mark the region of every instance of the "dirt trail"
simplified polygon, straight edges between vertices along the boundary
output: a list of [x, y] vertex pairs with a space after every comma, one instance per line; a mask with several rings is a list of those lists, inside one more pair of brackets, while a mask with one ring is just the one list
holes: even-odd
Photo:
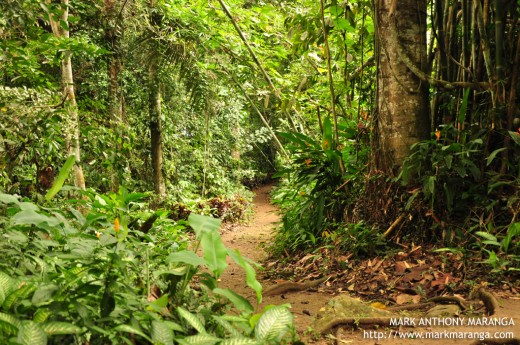
[[[270, 204], [269, 195], [272, 185], [267, 185], [255, 190], [256, 195], [254, 199], [254, 214], [249, 224], [236, 227], [222, 234], [222, 238], [227, 248], [238, 249], [242, 255], [260, 264], [267, 256], [264, 250], [264, 245], [270, 242], [273, 230], [279, 220], [276, 207]], [[317, 312], [332, 296], [323, 292], [313, 291], [303, 291], [301, 292], [293, 292], [278, 296], [264, 296], [263, 303], [258, 307], [259, 312], [265, 305], [291, 303], [291, 311], [294, 315], [297, 330], [302, 333], [307, 329]], [[245, 274], [243, 270], [231, 261], [228, 261], [229, 266], [221, 277], [221, 284], [223, 288], [230, 288], [249, 299], [255, 306], [255, 293], [245, 284]], [[258, 278], [265, 290], [269, 286], [273, 284], [273, 282], [263, 280], [262, 273], [258, 271]]]
[[[492, 327], [423, 327], [392, 329], [381, 328], [379, 329], [355, 330], [341, 330], [328, 338], [313, 340], [309, 333], [302, 339], [308, 344], [324, 345], [329, 344], [391, 345], [435, 345], [452, 344], [463, 345], [474, 344], [475, 339], [403, 339], [389, 338], [390, 331], [395, 333], [398, 329], [402, 332], [413, 331], [423, 332], [434, 331], [442, 332], [446, 330], [450, 332], [488, 332], [492, 335], [496, 332], [512, 332], [516, 338], [520, 337], [520, 301], [517, 297], [501, 301], [500, 316], [513, 317], [515, 324], [511, 327], [496, 326]], [[279, 220], [276, 207], [270, 204], [269, 195], [272, 186], [267, 185], [255, 190], [256, 195], [254, 199], [254, 215], [248, 225], [238, 226], [224, 232], [221, 237], [228, 248], [237, 249], [246, 257], [261, 264], [267, 258], [264, 248], [272, 238], [273, 230]], [[323, 308], [330, 299], [334, 297], [331, 293], [318, 288], [310, 291], [293, 292], [275, 296], [264, 296], [264, 300], [257, 310], [261, 311], [265, 305], [290, 303], [292, 312], [295, 317], [296, 329], [300, 335], [304, 335], [319, 310]], [[252, 304], [256, 305], [255, 293], [245, 284], [245, 272], [233, 262], [228, 260], [229, 267], [221, 277], [221, 287], [230, 288], [249, 299]], [[263, 278], [262, 272], [258, 272], [258, 279], [265, 289], [275, 283]], [[368, 331], [384, 333], [386, 338], [379, 340], [373, 337], [377, 334]]]

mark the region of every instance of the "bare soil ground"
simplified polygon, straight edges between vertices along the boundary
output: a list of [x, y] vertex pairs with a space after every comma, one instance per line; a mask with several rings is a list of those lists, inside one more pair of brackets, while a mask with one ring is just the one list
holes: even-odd
[[[290, 292], [272, 296], [265, 296], [263, 302], [257, 308], [260, 312], [266, 304], [290, 304], [295, 318], [296, 329], [306, 343], [319, 345], [332, 344], [388, 345], [400, 345], [455, 344], [459, 345], [478, 344], [494, 344], [490, 342], [479, 342], [475, 337], [481, 335], [486, 336], [487, 331], [491, 337], [513, 335], [517, 340], [520, 336], [520, 296], [516, 294], [502, 294], [499, 300], [500, 306], [496, 316], [505, 320], [513, 320], [514, 325], [504, 326], [468, 326], [467, 320], [463, 326], [449, 327], [445, 325], [424, 327], [378, 327], [353, 328], [352, 326], [341, 327], [327, 336], [321, 337], [310, 329], [311, 322], [330, 300], [339, 293], [348, 294], [348, 289], [327, 288], [327, 283], [321, 286], [304, 291]], [[269, 193], [272, 186], [263, 186], [255, 191], [257, 195], [254, 199], [254, 214], [248, 225], [242, 225], [225, 230], [222, 235], [223, 240], [228, 248], [237, 249], [245, 256], [259, 263], [265, 263], [267, 255], [264, 249], [271, 241], [274, 229], [279, 219], [276, 208], [269, 201]], [[221, 287], [230, 288], [249, 299], [255, 306], [256, 299], [253, 291], [247, 287], [243, 270], [229, 260], [229, 267], [221, 277]], [[267, 279], [261, 270], [258, 274], [259, 280], [265, 288], [278, 283]], [[440, 335], [443, 339], [419, 339], [425, 336], [435, 337]], [[420, 315], [408, 314], [419, 322]], [[405, 334], [414, 339], [403, 339], [401, 334]], [[519, 342], [511, 341], [500, 344], [520, 344]], [[457, 339], [445, 339], [449, 337], [457, 337]], [[312, 277], [314, 273], [310, 272], [308, 276]], [[447, 336], [447, 332], [457, 332], [451, 334]], [[460, 339], [461, 335], [467, 339]], [[416, 332], [411, 334], [405, 332]]]

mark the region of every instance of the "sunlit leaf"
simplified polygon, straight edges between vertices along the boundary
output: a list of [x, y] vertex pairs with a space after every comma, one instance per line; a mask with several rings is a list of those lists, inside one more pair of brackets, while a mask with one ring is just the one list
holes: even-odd
[[50, 201], [59, 191], [62, 187], [65, 181], [68, 176], [74, 165], [76, 160], [76, 156], [72, 155], [68, 157], [68, 158], [61, 169], [57, 178], [53, 185], [48, 191], [45, 196], [46, 200]]

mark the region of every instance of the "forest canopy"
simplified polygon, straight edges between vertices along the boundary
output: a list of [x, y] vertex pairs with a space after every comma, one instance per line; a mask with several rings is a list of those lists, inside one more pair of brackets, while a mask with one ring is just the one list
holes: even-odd
[[[283, 218], [270, 251], [273, 256], [289, 256], [332, 245], [357, 257], [369, 256], [394, 243], [422, 243], [453, 251], [468, 250], [491, 271], [507, 276], [517, 274], [520, 260], [520, 108], [518, 103], [520, 58], [520, 0], [100, 0], [3, 0], [0, 4], [0, 219], [3, 247], [0, 300], [13, 291], [21, 278], [26, 280], [33, 305], [25, 306], [27, 315], [49, 312], [51, 297], [61, 301], [54, 322], [63, 322], [63, 338], [86, 331], [100, 344], [134, 337], [173, 344], [171, 329], [186, 338], [212, 324], [200, 325], [190, 301], [189, 283], [200, 264], [208, 266], [211, 273], [204, 284], [213, 292], [228, 255], [252, 275], [250, 262], [220, 246], [219, 223], [244, 221], [250, 212], [251, 190], [264, 183], [277, 182], [271, 200], [279, 207]], [[101, 305], [102, 322], [93, 324], [88, 310], [76, 306], [59, 288], [74, 285], [77, 299], [95, 290], [99, 291], [86, 305]], [[118, 324], [113, 312], [126, 281], [133, 286], [131, 302], [142, 313], [135, 317], [130, 309], [121, 311], [123, 322]], [[203, 262], [188, 253], [189, 231], [195, 231], [198, 243], [216, 252], [217, 259]], [[253, 313], [249, 305], [228, 291], [217, 290], [244, 313]], [[0, 319], [0, 330], [23, 339], [16, 322]], [[154, 286], [163, 294], [145, 308], [139, 296], [150, 296]], [[168, 319], [159, 311], [169, 303], [177, 307], [175, 318]], [[261, 300], [261, 288], [253, 274], [247, 281]], [[145, 276], [138, 264], [145, 252], [150, 263]], [[290, 317], [282, 307], [273, 312], [290, 324]], [[262, 337], [252, 325], [241, 335]], [[229, 330], [226, 318], [211, 321]], [[36, 327], [33, 334], [51, 335]], [[100, 256], [103, 269], [94, 269]], [[130, 263], [123, 260], [126, 255], [136, 259]], [[289, 328], [278, 329], [282, 337]], [[50, 277], [38, 280], [45, 271]], [[80, 272], [75, 267], [92, 267]]]

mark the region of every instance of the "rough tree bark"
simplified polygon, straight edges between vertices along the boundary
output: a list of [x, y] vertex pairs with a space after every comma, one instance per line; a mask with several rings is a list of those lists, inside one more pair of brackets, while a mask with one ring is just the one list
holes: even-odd
[[[71, 58], [72, 52], [65, 50], [61, 64], [61, 80], [63, 88], [64, 106], [68, 116], [67, 121], [66, 136], [67, 150], [68, 154], [76, 156], [76, 163], [74, 167], [75, 179], [75, 186], [84, 190], [85, 188], [85, 181], [82, 168], [80, 164], [80, 148], [79, 139], [80, 135], [78, 109], [75, 97], [74, 83]], [[61, 5], [62, 14], [60, 18], [54, 17], [52, 13], [49, 13], [50, 22], [53, 33], [56, 37], [68, 39], [70, 35], [68, 28], [69, 4], [69, 0], [62, 0]], [[51, 0], [47, 0], [47, 4], [51, 5]]]
[[409, 154], [411, 145], [421, 140], [428, 138], [430, 130], [428, 94], [428, 86], [426, 82], [420, 80], [406, 65], [411, 63], [423, 71], [427, 72], [426, 21], [427, 0], [375, 0], [377, 46], [378, 50], [377, 93], [377, 107], [375, 119], [373, 161], [375, 170], [393, 176], [401, 166], [405, 158]]

